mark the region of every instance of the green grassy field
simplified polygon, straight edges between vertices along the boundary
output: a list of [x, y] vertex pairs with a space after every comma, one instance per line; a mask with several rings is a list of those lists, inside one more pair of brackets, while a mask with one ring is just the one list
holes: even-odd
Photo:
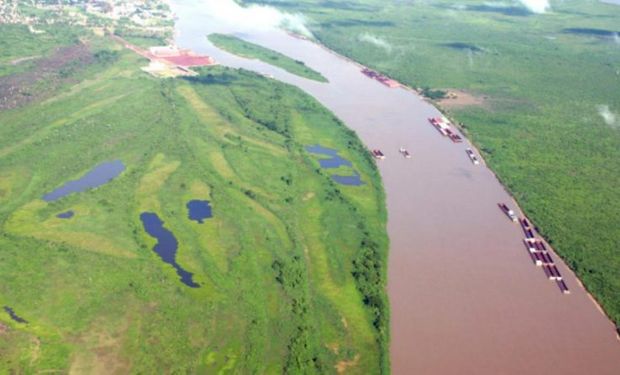
[[[470, 1], [453, 2], [440, 0], [417, 2], [363, 0], [352, 2], [326, 2], [315, 0], [285, 2], [275, 1], [257, 1], [272, 4], [290, 12], [301, 12], [309, 19], [310, 27], [320, 41], [334, 50], [383, 72], [411, 86], [439, 89], [459, 89], [487, 99], [480, 105], [445, 110], [464, 125], [469, 137], [477, 144], [486, 159], [532, 219], [604, 307], [615, 322], [620, 324], [620, 191], [620, 53], [620, 7], [593, 1], [576, 1], [552, 2], [552, 12], [534, 15], [515, 4], [485, 3]], [[617, 115], [615, 120], [609, 116], [606, 123], [601, 115], [607, 109]]]
[[314, 70], [308, 67], [302, 62], [294, 60], [287, 56], [272, 50], [243, 40], [231, 35], [217, 34], [209, 34], [208, 39], [219, 48], [240, 56], [260, 60], [267, 63], [281, 68], [290, 73], [306, 78], [321, 82], [327, 82], [327, 79]]
[[[386, 221], [383, 192], [375, 165], [355, 135], [311, 98], [294, 88], [247, 72], [213, 68], [192, 79], [157, 80], [138, 70], [148, 62], [108, 41], [93, 39], [88, 43], [93, 52], [107, 51], [113, 58], [78, 71], [73, 83], [65, 85], [51, 98], [0, 114], [0, 308], [10, 305], [28, 324], [17, 323], [0, 309], [0, 373], [245, 373], [335, 373], [339, 367], [358, 373], [387, 371], [388, 306], [385, 295]], [[156, 242], [143, 229], [139, 214], [145, 211], [157, 213], [180, 242], [176, 260], [202, 287], [194, 289], [183, 285], [171, 266], [162, 262], [152, 249]], [[42, 201], [42, 195], [83, 174], [102, 162], [121, 159], [127, 168], [119, 177], [101, 187], [50, 202]], [[366, 183], [358, 188], [335, 185], [328, 171], [320, 169], [317, 156], [306, 153], [304, 146], [317, 143], [340, 150]], [[185, 204], [192, 199], [209, 199], [215, 216], [201, 225], [189, 220]], [[69, 209], [76, 213], [72, 220], [57, 219], [56, 215]], [[10, 56], [15, 59], [32, 51], [20, 51]]]

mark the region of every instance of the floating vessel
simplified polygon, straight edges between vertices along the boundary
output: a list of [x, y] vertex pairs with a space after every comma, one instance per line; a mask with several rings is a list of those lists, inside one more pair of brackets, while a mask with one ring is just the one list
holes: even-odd
[[377, 159], [381, 160], [385, 159], [385, 156], [382, 151], [378, 149], [374, 149], [373, 151], [372, 149], [372, 155]]
[[402, 146], [399, 150], [400, 153], [406, 158], [411, 158], [411, 154], [408, 151], [408, 150], [403, 147]]
[[461, 143], [463, 140], [461, 136], [451, 129], [447, 129], [446, 132], [448, 133], [448, 137], [455, 143]]
[[448, 120], [444, 117], [438, 117], [434, 118], [429, 118], [428, 121], [444, 136], [448, 136], [448, 131], [450, 127], [450, 124]]
[[534, 253], [538, 251], [538, 250], [535, 245], [535, 242], [526, 240], [524, 240], [524, 243], [526, 247], [530, 253]]
[[377, 81], [381, 83], [390, 88], [395, 88], [400, 87], [400, 83], [392, 79], [388, 78], [388, 77], [368, 68], [363, 68], [362, 73], [368, 77]]
[[454, 130], [453, 126], [449, 120], [443, 116], [440, 117], [428, 118], [428, 120], [441, 134], [450, 138], [453, 142], [457, 143], [461, 143], [463, 140], [461, 136]]
[[467, 154], [474, 165], [478, 165], [480, 164], [479, 160], [471, 148], [467, 148], [466, 151]]
[[566, 294], [570, 294], [570, 291], [566, 284], [564, 280], [557, 280], [556, 282], [562, 293]]
[[498, 205], [503, 212], [514, 222], [518, 222], [518, 218], [512, 209], [511, 209], [504, 203], [498, 203]]
[[546, 275], [549, 280], [554, 280], [558, 281], [563, 279], [559, 271], [555, 265], [545, 265], [544, 264], [543, 269]]
[[522, 227], [527, 241], [537, 241], [531, 226], [529, 222], [526, 218], [522, 218], [520, 221]]

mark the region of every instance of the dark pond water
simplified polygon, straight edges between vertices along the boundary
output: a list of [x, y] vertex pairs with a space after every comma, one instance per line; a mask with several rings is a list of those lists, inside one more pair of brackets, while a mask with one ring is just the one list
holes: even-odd
[[73, 217], [75, 212], [70, 210], [56, 215], [57, 218], [64, 219], [69, 219]]
[[186, 285], [193, 288], [197, 288], [201, 286], [193, 281], [193, 274], [183, 269], [176, 261], [176, 255], [178, 248], [178, 242], [173, 233], [164, 227], [164, 222], [159, 218], [157, 214], [153, 213], [143, 212], [140, 217], [145, 230], [149, 235], [158, 240], [158, 242], [153, 249], [165, 263], [172, 265], [174, 267], [182, 282]]
[[356, 174], [351, 176], [333, 175], [331, 177], [335, 182], [342, 185], [353, 186], [359, 186], [364, 184], [359, 174]]
[[59, 188], [43, 196], [44, 201], [54, 201], [73, 193], [80, 192], [103, 185], [119, 175], [124, 171], [125, 166], [119, 159], [114, 161], [101, 163], [78, 180], [69, 181]]
[[195, 221], [199, 223], [204, 223], [204, 219], [211, 218], [212, 216], [212, 209], [208, 200], [190, 200], [187, 204], [189, 219]]
[[19, 323], [28, 323], [27, 321], [16, 314], [13, 309], [8, 306], [4, 306], [4, 309], [8, 314], [11, 318], [13, 320]]
[[[321, 159], [319, 161], [321, 167], [327, 169], [337, 168], [343, 166], [352, 167], [352, 164], [349, 160], [345, 159], [338, 155], [338, 151], [330, 148], [324, 147], [320, 145], [313, 145], [305, 147], [307, 152], [314, 154], [329, 156], [329, 158]], [[330, 177], [338, 184], [350, 186], [359, 186], [363, 184], [359, 174], [357, 173], [350, 176], [345, 176], [334, 174]]]
[[352, 166], [351, 162], [343, 158], [338, 155], [338, 151], [333, 149], [327, 148], [320, 145], [313, 145], [311, 146], [307, 146], [306, 149], [309, 153], [322, 155], [329, 156], [329, 158], [321, 159], [319, 161], [321, 168], [337, 168], [341, 166]]

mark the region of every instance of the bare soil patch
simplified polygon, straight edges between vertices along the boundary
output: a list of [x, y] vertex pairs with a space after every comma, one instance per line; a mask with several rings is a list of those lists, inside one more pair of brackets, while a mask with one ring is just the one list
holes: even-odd
[[85, 44], [80, 43], [75, 45], [57, 48], [51, 56], [36, 61], [33, 68], [26, 72], [14, 74], [0, 78], [0, 110], [18, 108], [36, 100], [45, 98], [61, 85], [73, 81], [73, 73], [92, 63], [94, 59], [93, 55]]
[[473, 93], [462, 90], [447, 89], [447, 93], [446, 98], [442, 99], [436, 102], [442, 107], [448, 109], [458, 109], [471, 106], [488, 107], [489, 103], [489, 98], [486, 96], [473, 94]]
[[342, 374], [346, 372], [349, 368], [354, 367], [358, 364], [360, 359], [360, 355], [358, 353], [354, 358], [348, 361], [343, 360], [343, 361], [338, 362], [336, 366], [335, 367], [336, 369], [338, 374]]

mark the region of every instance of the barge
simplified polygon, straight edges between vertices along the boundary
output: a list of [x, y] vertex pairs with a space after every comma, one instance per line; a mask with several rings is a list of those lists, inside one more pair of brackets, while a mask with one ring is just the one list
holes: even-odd
[[368, 68], [363, 68], [362, 73], [368, 77], [377, 81], [390, 88], [396, 88], [400, 87], [400, 83], [388, 77]]
[[463, 139], [457, 132], [454, 128], [450, 121], [446, 117], [442, 116], [441, 117], [427, 118], [431, 125], [433, 125], [442, 135], [447, 137], [455, 143], [462, 143]]
[[433, 125], [443, 136], [448, 136], [448, 132], [447, 132], [450, 128], [450, 124], [448, 120], [444, 117], [437, 117], [435, 118], [429, 118], [428, 120], [432, 126]]
[[503, 212], [512, 220], [510, 221], [516, 222], [518, 221], [518, 217], [517, 216], [512, 209], [511, 209], [504, 203], [498, 203], [498, 205]]
[[564, 280], [556, 280], [556, 282], [558, 286], [563, 294], [570, 294], [570, 291], [566, 284]]
[[558, 281], [562, 280], [562, 277], [559, 271], [556, 266], [552, 264], [553, 265], [544, 265], [543, 268], [548, 279], [550, 280], [554, 280]]

